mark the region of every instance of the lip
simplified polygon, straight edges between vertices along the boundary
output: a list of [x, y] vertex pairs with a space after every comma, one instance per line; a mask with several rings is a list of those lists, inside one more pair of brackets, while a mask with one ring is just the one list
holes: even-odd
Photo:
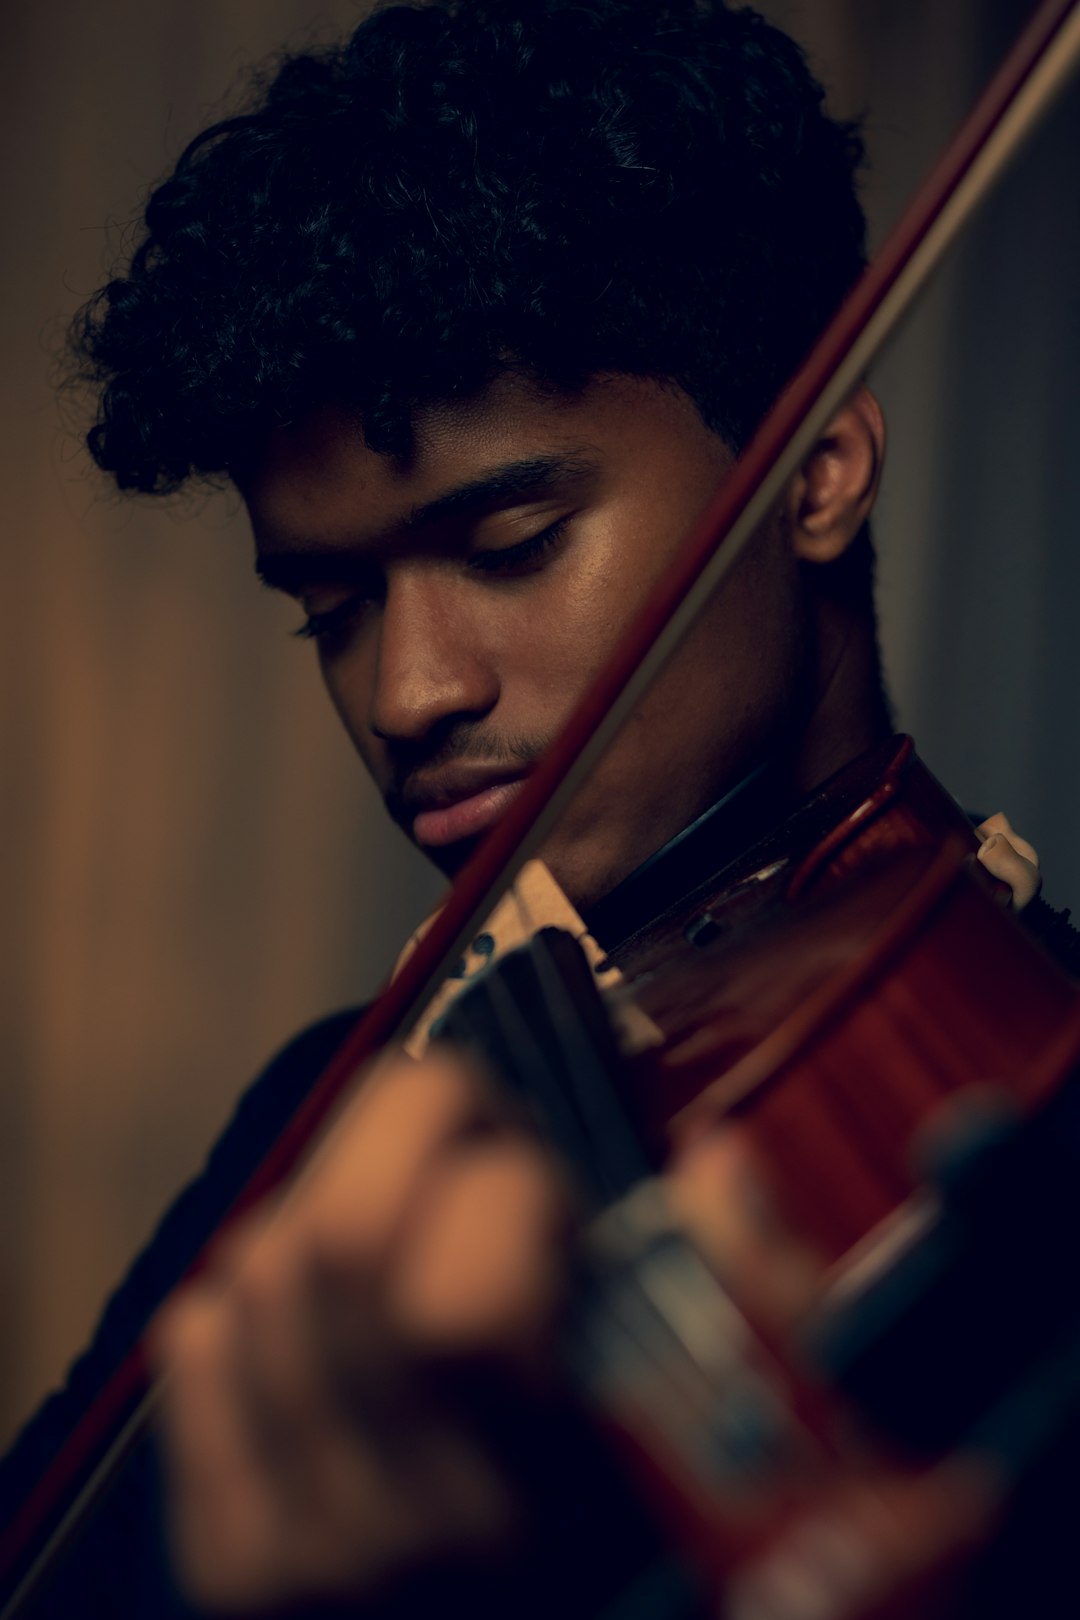
[[484, 833], [499, 819], [523, 787], [527, 772], [519, 771], [512, 775], [458, 766], [414, 786], [407, 794], [407, 801], [412, 812], [412, 836], [417, 844], [427, 847], [441, 847]]

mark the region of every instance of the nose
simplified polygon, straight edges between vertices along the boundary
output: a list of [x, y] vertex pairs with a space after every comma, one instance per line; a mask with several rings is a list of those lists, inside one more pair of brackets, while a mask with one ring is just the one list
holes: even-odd
[[381, 616], [369, 716], [371, 731], [384, 742], [420, 742], [451, 720], [481, 717], [493, 708], [499, 694], [498, 676], [492, 660], [485, 651], [475, 618], [444, 570], [404, 569], [388, 580]]

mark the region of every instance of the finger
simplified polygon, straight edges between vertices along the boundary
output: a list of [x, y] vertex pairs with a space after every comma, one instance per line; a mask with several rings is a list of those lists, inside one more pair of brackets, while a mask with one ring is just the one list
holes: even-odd
[[1041, 888], [1041, 876], [1038, 866], [1017, 849], [1012, 841], [1003, 834], [997, 833], [987, 837], [977, 851], [978, 859], [994, 877], [1008, 885], [1012, 892], [1011, 906], [1013, 910], [1020, 911], [1034, 898]]
[[789, 1325], [809, 1307], [816, 1295], [823, 1268], [821, 1257], [788, 1224], [774, 1198], [766, 1172], [744, 1131], [736, 1126], [722, 1125], [691, 1140], [680, 1153], [668, 1175], [669, 1195], [673, 1208], [707, 1260], [740, 1302], [776, 1325]]
[[[397, 1489], [368, 1433], [347, 1422], [322, 1389], [306, 1334], [308, 1320], [289, 1277], [277, 1268], [269, 1288], [260, 1274], [266, 1259], [257, 1235], [249, 1231], [246, 1254], [238, 1252], [228, 1288], [210, 1285], [191, 1290], [160, 1324], [155, 1340], [168, 1377], [163, 1433], [170, 1462], [170, 1531], [176, 1565], [186, 1590], [200, 1604], [222, 1612], [249, 1612], [303, 1596], [333, 1595], [364, 1589], [423, 1545], [426, 1533], [411, 1492]], [[282, 1246], [277, 1242], [272, 1260], [279, 1267]]]
[[566, 1249], [572, 1226], [570, 1191], [542, 1146], [521, 1134], [507, 1133], [463, 1146], [444, 1160], [432, 1182], [421, 1217], [411, 1225], [389, 1288], [385, 1306], [394, 1328], [428, 1353], [501, 1355], [539, 1367], [547, 1364], [566, 1288]]
[[1000, 811], [982, 822], [976, 829], [976, 834], [983, 843], [998, 835], [1003, 835], [1018, 854], [1038, 868], [1040, 864], [1038, 854], [1032, 845], [1015, 832], [1005, 814]]
[[442, 1153], [471, 1132], [493, 1127], [502, 1116], [494, 1095], [476, 1070], [445, 1050], [435, 1050], [418, 1063], [398, 1057], [390, 1061], [370, 1076], [341, 1116], [324, 1148], [316, 1155], [298, 1188], [291, 1214], [309, 1233], [316, 1250], [328, 1263], [337, 1260], [347, 1266], [376, 1263], [393, 1244], [398, 1229], [416, 1203], [425, 1177]]
[[212, 1289], [196, 1288], [188, 1291], [155, 1325], [154, 1351], [167, 1379], [161, 1432], [169, 1462], [169, 1531], [174, 1560], [189, 1593], [198, 1603], [226, 1611], [259, 1606], [277, 1585], [274, 1527], [277, 1517], [263, 1476], [253, 1463], [240, 1405], [235, 1399], [228, 1373], [228, 1319]]
[[[241, 1408], [251, 1453], [272, 1488], [279, 1514], [300, 1513], [309, 1494], [308, 1461], [326, 1424], [331, 1403], [326, 1384], [325, 1357], [309, 1304], [310, 1264], [306, 1234], [285, 1216], [253, 1223], [246, 1244], [235, 1252], [225, 1303], [231, 1322], [231, 1369], [234, 1395]], [[352, 1283], [355, 1313], [363, 1320], [368, 1312], [361, 1279]]]
[[[452, 1239], [442, 1258], [420, 1245], [427, 1266], [443, 1271], [463, 1209], [490, 1226], [509, 1214], [508, 1231], [544, 1230], [551, 1182], [540, 1170], [538, 1149], [515, 1138], [518, 1159], [485, 1191], [459, 1199], [464, 1165], [483, 1140], [494, 1151], [505, 1136], [474, 1134], [498, 1116], [471, 1074], [439, 1057], [382, 1077], [378, 1108], [367, 1109], [364, 1126], [377, 1132], [385, 1148], [407, 1141], [365, 1205], [364, 1168], [373, 1161], [354, 1117], [324, 1162], [328, 1177], [310, 1181], [304, 1198], [246, 1219], [219, 1249], [211, 1276], [172, 1311], [158, 1331], [158, 1352], [169, 1365], [173, 1390], [165, 1425], [174, 1461], [174, 1534], [187, 1585], [201, 1601], [229, 1612], [311, 1594], [365, 1591], [418, 1555], [497, 1542], [513, 1523], [514, 1501], [500, 1470], [462, 1421], [410, 1380], [414, 1360], [409, 1339], [387, 1333], [379, 1302], [390, 1269], [371, 1266], [371, 1251], [395, 1224], [425, 1235], [425, 1187], [441, 1185], [439, 1169], [456, 1168], [444, 1185]], [[330, 1295], [350, 1331], [336, 1342], [325, 1337], [326, 1313], [310, 1307], [330, 1275], [318, 1259], [340, 1243], [350, 1262], [346, 1279], [331, 1277]], [[347, 1380], [326, 1371], [345, 1343]], [[508, 1310], [512, 1322], [528, 1315], [518, 1299]], [[518, 1257], [530, 1242], [503, 1248]]]
[[[260, 1344], [252, 1344], [253, 1390], [261, 1402], [273, 1402], [272, 1423], [293, 1449], [276, 1455], [279, 1511], [277, 1596], [365, 1595], [407, 1569], [444, 1554], [460, 1555], [494, 1547], [513, 1530], [517, 1504], [501, 1472], [472, 1431], [469, 1412], [446, 1407], [416, 1364], [411, 1345], [385, 1330], [373, 1311], [367, 1316], [359, 1356], [353, 1332], [350, 1361], [331, 1378], [320, 1371], [308, 1398], [301, 1401], [301, 1383], [288, 1390], [280, 1380], [298, 1373], [301, 1382], [326, 1365], [325, 1317], [319, 1310], [304, 1310], [301, 1317], [310, 1330], [307, 1366], [296, 1370], [285, 1357], [265, 1359]], [[338, 1293], [338, 1304], [351, 1311], [351, 1299]]]

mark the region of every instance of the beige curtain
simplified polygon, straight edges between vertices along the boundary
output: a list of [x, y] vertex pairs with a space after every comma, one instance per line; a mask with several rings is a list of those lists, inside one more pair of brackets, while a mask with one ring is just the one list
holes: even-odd
[[429, 871], [389, 827], [323, 697], [310, 647], [289, 640], [296, 613], [254, 586], [248, 532], [234, 501], [221, 496], [163, 511], [153, 502], [119, 502], [89, 472], [74, 440], [61, 426], [50, 382], [63, 320], [98, 283], [143, 192], [220, 106], [244, 66], [283, 44], [349, 25], [359, 8], [346, 0], [315, 7], [303, 0], [102, 0], [59, 8], [23, 1], [7, 7], [0, 112], [5, 169], [0, 452], [4, 465], [3, 634], [5, 953], [0, 1163], [2, 1315], [0, 1429], [6, 1435], [86, 1336], [102, 1297], [175, 1189], [191, 1174], [247, 1081], [288, 1036], [316, 1016], [366, 997], [437, 890]]
[[[253, 588], [245, 523], [225, 497], [171, 510], [114, 500], [90, 475], [59, 419], [50, 380], [58, 328], [99, 279], [140, 195], [221, 103], [244, 65], [279, 45], [345, 26], [363, 9], [344, 0], [90, 0], [63, 6], [8, 0], [0, 49], [0, 150], [4, 155], [0, 398], [5, 537], [2, 554], [4, 962], [3, 1081], [0, 1090], [0, 1440], [27, 1411], [88, 1331], [100, 1300], [169, 1196], [195, 1166], [245, 1082], [289, 1033], [326, 1010], [362, 999], [436, 891], [432, 878], [388, 828], [321, 695], [309, 649], [288, 642], [291, 611]], [[1080, 893], [1080, 860], [1072, 850], [1070, 806], [1080, 801], [1070, 727], [1078, 644], [1072, 621], [1076, 396], [1075, 106], [1065, 111], [876, 374], [894, 423], [892, 463], [880, 520], [883, 630], [902, 720], [926, 739], [931, 759], [972, 804], [1013, 809], [1050, 857], [1056, 894]], [[810, 44], [842, 111], [870, 108], [868, 202], [879, 229], [949, 130], [1026, 6], [1006, 0], [777, 0], [765, 7]]]

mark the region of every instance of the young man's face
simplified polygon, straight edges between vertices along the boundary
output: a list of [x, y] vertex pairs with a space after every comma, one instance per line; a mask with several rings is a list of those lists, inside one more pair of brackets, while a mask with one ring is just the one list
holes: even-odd
[[[443, 870], [451, 874], [506, 805], [565, 719], [731, 464], [731, 455], [680, 391], [649, 381], [620, 377], [595, 380], [580, 396], [553, 396], [506, 377], [467, 403], [427, 409], [416, 418], [413, 454], [403, 463], [370, 451], [347, 413], [328, 407], [274, 435], [259, 469], [245, 485], [263, 575], [298, 598], [316, 635], [325, 682], [343, 721], [400, 826]], [[782, 512], [754, 540], [709, 611], [673, 658], [541, 851], [566, 891], [582, 907], [600, 897], [736, 782], [791, 719], [806, 696], [808, 637], [799, 571]]]

